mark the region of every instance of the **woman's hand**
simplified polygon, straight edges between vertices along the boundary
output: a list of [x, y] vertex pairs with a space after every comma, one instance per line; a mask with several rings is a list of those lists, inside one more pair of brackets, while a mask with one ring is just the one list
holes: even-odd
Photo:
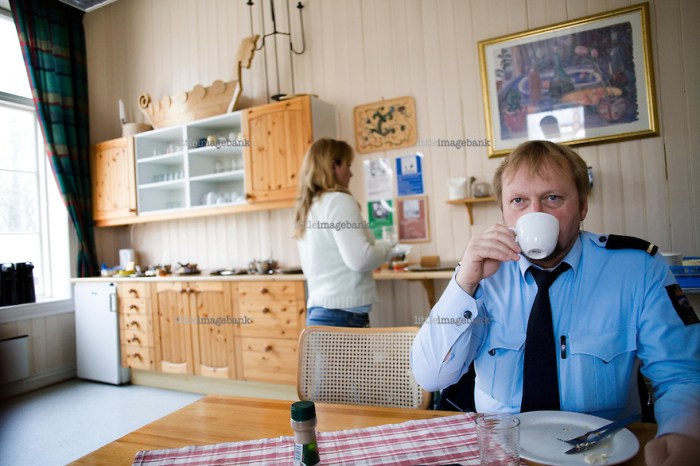
[[460, 268], [456, 278], [457, 282], [463, 290], [472, 295], [481, 280], [494, 274], [502, 262], [519, 260], [521, 249], [515, 241], [515, 233], [503, 224], [495, 224], [487, 230], [471, 239], [460, 262]]

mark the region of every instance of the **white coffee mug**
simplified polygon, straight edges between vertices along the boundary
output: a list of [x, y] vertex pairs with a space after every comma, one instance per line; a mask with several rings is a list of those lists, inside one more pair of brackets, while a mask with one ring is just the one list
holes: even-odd
[[531, 212], [520, 217], [513, 229], [516, 235], [516, 240], [525, 256], [532, 259], [543, 259], [550, 255], [554, 250], [557, 244], [559, 229], [559, 222], [557, 218], [549, 214], [542, 212]]

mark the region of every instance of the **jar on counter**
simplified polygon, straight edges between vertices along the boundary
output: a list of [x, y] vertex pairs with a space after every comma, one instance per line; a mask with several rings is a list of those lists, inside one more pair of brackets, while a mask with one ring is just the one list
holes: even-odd
[[314, 401], [301, 401], [291, 404], [291, 426], [294, 432], [294, 465], [309, 466], [321, 463], [318, 450], [315, 430], [317, 423]]

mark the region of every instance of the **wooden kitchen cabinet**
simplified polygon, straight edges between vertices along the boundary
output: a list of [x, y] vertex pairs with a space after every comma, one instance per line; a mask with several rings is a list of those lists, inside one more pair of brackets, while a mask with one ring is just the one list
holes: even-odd
[[237, 316], [240, 323], [235, 325], [239, 359], [239, 378], [243, 380], [295, 384], [297, 375], [298, 359], [298, 337], [304, 327], [305, 319], [305, 300], [304, 283], [299, 281], [239, 282], [237, 293]]
[[247, 198], [251, 202], [293, 200], [296, 196], [299, 170], [305, 153], [313, 141], [325, 137], [335, 137], [335, 112], [331, 105], [310, 96], [302, 96], [270, 104], [251, 108], [243, 111], [243, 128], [246, 139], [251, 143], [243, 149], [246, 169], [245, 184]]
[[159, 357], [156, 363], [156, 370], [167, 373], [192, 375], [194, 371], [194, 359], [192, 353], [192, 341], [190, 329], [191, 317], [190, 319], [188, 282], [159, 282], [153, 284], [154, 328], [155, 344], [158, 350]]
[[192, 282], [159, 282], [154, 284], [154, 325], [159, 359], [156, 363], [156, 370], [167, 373], [227, 378], [236, 379], [233, 320], [234, 314], [230, 282], [194, 281]]
[[234, 305], [231, 294], [231, 284], [227, 282], [215, 282], [203, 281], [201, 282], [191, 282], [190, 305], [192, 314], [198, 319], [197, 324], [191, 326], [195, 375], [203, 376], [236, 379], [234, 336]]
[[[95, 225], [101, 227], [294, 207], [299, 169], [305, 153], [314, 140], [325, 137], [335, 138], [336, 120], [333, 106], [312, 96], [300, 96], [286, 100], [183, 124], [140, 133], [133, 137], [120, 138], [95, 144], [91, 148], [91, 179]], [[216, 144], [206, 142], [213, 138]]]
[[133, 137], [123, 137], [91, 145], [90, 158], [91, 181], [94, 222], [98, 226], [128, 224], [137, 214], [137, 203], [136, 199], [134, 146]]
[[194, 280], [187, 281], [168, 280], [119, 282], [117, 288], [122, 356], [122, 365], [129, 368], [183, 375], [193, 375], [250, 381], [290, 384], [296, 384], [298, 361], [298, 338], [305, 325], [306, 314], [304, 281], [295, 280], [257, 280], [253, 281], [211, 280]]
[[131, 368], [147, 370], [154, 370], [156, 357], [154, 342], [150, 289], [150, 285], [142, 282], [118, 283], [117, 288], [122, 366]]

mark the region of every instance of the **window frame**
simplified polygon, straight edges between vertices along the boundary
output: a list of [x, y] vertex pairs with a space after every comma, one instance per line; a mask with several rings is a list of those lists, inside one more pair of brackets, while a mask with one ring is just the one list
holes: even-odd
[[[50, 233], [52, 222], [52, 218], [58, 215], [65, 217], [65, 209], [59, 212], [52, 208], [51, 203], [64, 202], [57, 187], [58, 199], [49, 199], [48, 183], [53, 182], [48, 178], [54, 175], [47, 155], [42, 158], [39, 152], [43, 146], [43, 136], [34, 104], [31, 98], [0, 91], [0, 100], [3, 106], [15, 107], [21, 110], [28, 110], [32, 112], [36, 120], [35, 138], [37, 142], [37, 176], [40, 211], [40, 237], [43, 244], [42, 248], [50, 258], [46, 262], [48, 266], [44, 273], [47, 288], [52, 290], [51, 297], [41, 299], [34, 303], [27, 303], [0, 307], [0, 324], [65, 313], [74, 311], [72, 282], [77, 270], [76, 264], [77, 236], [71, 222], [68, 218], [66, 231], [56, 235]], [[68, 258], [57, 262], [51, 249], [64, 249], [68, 247]], [[0, 6], [1, 20], [8, 18], [13, 23], [12, 13]], [[67, 276], [62, 274], [58, 275], [52, 272], [57, 267], [67, 270]], [[56, 291], [63, 288], [60, 294]]]

